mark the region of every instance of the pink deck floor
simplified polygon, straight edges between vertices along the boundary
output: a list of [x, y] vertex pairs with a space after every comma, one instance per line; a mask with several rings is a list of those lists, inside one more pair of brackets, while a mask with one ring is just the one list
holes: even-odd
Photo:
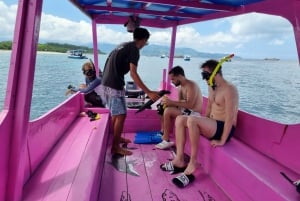
[[[112, 164], [117, 161], [113, 159], [109, 151], [106, 154], [105, 164], [102, 179], [100, 193], [100, 200], [121, 201], [137, 200], [150, 201], [171, 201], [192, 201], [196, 200], [200, 201], [209, 200], [218, 200], [223, 201], [230, 200], [225, 194], [201, 168], [195, 173], [196, 179], [191, 185], [183, 189], [177, 187], [172, 183], [172, 179], [177, 175], [171, 175], [167, 172], [162, 171], [159, 166], [163, 163], [174, 157], [174, 152], [172, 149], [166, 150], [161, 150], [155, 149], [154, 145], [142, 144], [144, 145], [131, 143], [127, 147], [133, 151], [132, 156], [126, 156], [126, 162], [124, 157], [118, 158], [119, 166], [119, 170]], [[134, 133], [129, 133], [125, 134], [126, 138], [134, 139]]]

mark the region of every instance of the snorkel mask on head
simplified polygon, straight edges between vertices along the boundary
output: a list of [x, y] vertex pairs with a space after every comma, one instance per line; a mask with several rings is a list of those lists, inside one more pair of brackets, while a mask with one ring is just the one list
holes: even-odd
[[235, 55], [233, 54], [227, 56], [220, 59], [220, 60], [215, 68], [212, 73], [206, 72], [207, 71], [202, 72], [202, 78], [208, 81], [209, 86], [214, 90], [216, 86], [214, 82], [214, 78], [217, 73], [221, 67], [221, 66], [224, 62], [229, 60], [230, 59]]

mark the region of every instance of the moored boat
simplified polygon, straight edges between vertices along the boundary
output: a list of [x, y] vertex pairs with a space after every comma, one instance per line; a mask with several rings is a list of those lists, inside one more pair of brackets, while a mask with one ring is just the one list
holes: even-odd
[[[111, 120], [108, 109], [85, 107], [83, 94], [77, 93], [37, 119], [29, 122], [29, 117], [35, 68], [40, 18], [42, 11], [42, 0], [35, 1], [19, 1], [17, 18], [4, 108], [0, 114], [0, 200], [10, 201], [27, 200], [33, 201], [38, 200], [97, 200], [101, 201], [130, 200], [225, 200], [299, 200], [299, 184], [293, 181], [300, 179], [300, 163], [297, 154], [300, 150], [299, 137], [300, 124], [282, 124], [258, 117], [240, 110], [236, 134], [228, 145], [221, 148], [212, 148], [207, 140], [200, 139], [199, 159], [202, 165], [193, 184], [184, 189], [179, 189], [170, 182], [173, 176], [160, 170], [159, 165], [172, 157], [176, 150], [172, 149], [165, 151], [153, 150], [153, 145], [141, 144], [128, 144], [126, 148], [133, 149], [134, 155], [125, 157], [110, 156]], [[290, 21], [294, 29], [299, 58], [300, 40], [299, 13], [300, 1], [294, 0], [201, 1], [167, 1], [161, 0], [145, 1], [88, 1], [71, 0], [73, 4], [91, 18], [93, 31], [94, 49], [97, 50], [97, 24], [118, 24], [122, 26], [133, 13], [139, 16], [141, 26], [172, 29], [172, 35], [169, 66], [163, 72], [161, 89], [171, 90], [171, 96], [176, 96], [176, 89], [172, 87], [166, 72], [172, 67], [173, 61], [177, 26], [187, 24], [252, 12], [256, 12], [282, 16]], [[160, 120], [155, 109], [147, 109], [137, 114], [135, 109], [129, 109], [123, 135], [133, 140], [136, 133], [142, 131], [146, 133], [160, 129]], [[95, 68], [98, 68], [98, 52], [94, 51]], [[187, 145], [186, 151], [188, 157], [190, 152]]]
[[187, 55], [184, 55], [184, 59], [183, 57], [184, 61], [190, 61], [191, 60], [191, 56]]
[[87, 59], [87, 58], [84, 54], [84, 50], [77, 49], [79, 50], [69, 50], [68, 53], [69, 53], [68, 58], [77, 59]]

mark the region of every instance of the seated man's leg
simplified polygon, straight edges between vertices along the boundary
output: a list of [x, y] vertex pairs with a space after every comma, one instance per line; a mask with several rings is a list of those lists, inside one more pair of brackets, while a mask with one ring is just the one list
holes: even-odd
[[181, 114], [181, 112], [178, 108], [172, 107], [167, 107], [164, 112], [163, 117], [163, 134], [162, 139], [167, 141], [169, 140], [169, 136], [171, 131], [171, 127], [173, 126], [173, 121], [177, 116]]
[[174, 144], [174, 142], [169, 141], [169, 137], [171, 130], [172, 125], [173, 127], [173, 119], [174, 119], [179, 115], [181, 114], [181, 111], [178, 109], [174, 107], [167, 107], [164, 111], [164, 112], [161, 123], [164, 125], [162, 125], [163, 129], [163, 134], [162, 139], [163, 141], [156, 145], [155, 146], [156, 148], [161, 149], [167, 149], [173, 146]]
[[176, 147], [176, 156], [172, 161], [173, 165], [177, 166], [178, 167], [183, 167], [186, 165], [184, 159], [184, 148], [186, 140], [186, 135], [185, 130], [186, 132], [187, 122], [188, 116], [184, 115], [180, 115], [176, 118], [175, 123], [175, 129]]
[[94, 92], [89, 93], [84, 95], [85, 101], [91, 104], [93, 105], [91, 106], [98, 107], [105, 107], [102, 102], [101, 98], [97, 93], [93, 91]]
[[200, 134], [204, 136], [209, 139], [213, 136], [216, 131], [217, 125], [215, 120], [205, 117], [193, 116], [189, 116], [187, 122], [187, 126], [189, 130], [189, 134], [191, 146], [191, 154], [190, 161], [185, 171], [185, 174], [192, 174], [196, 169], [198, 165], [197, 159], [198, 155], [198, 146]]

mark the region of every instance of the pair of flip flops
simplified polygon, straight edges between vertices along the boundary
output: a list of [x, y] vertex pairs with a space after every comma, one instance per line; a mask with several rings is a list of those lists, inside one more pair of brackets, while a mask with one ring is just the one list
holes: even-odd
[[172, 181], [176, 186], [180, 188], [184, 188], [185, 187], [191, 183], [195, 180], [195, 176], [193, 174], [189, 174], [189, 175], [183, 173], [186, 168], [187, 167], [178, 167], [174, 165], [172, 165], [174, 164], [170, 161], [163, 164], [161, 164], [160, 167], [163, 171], [171, 172], [169, 173], [172, 174], [182, 173], [176, 177], [172, 179]]
[[161, 133], [157, 131], [152, 131], [154, 132], [137, 132], [135, 136], [134, 143], [137, 144], [156, 144], [161, 142], [162, 141], [162, 137]]

